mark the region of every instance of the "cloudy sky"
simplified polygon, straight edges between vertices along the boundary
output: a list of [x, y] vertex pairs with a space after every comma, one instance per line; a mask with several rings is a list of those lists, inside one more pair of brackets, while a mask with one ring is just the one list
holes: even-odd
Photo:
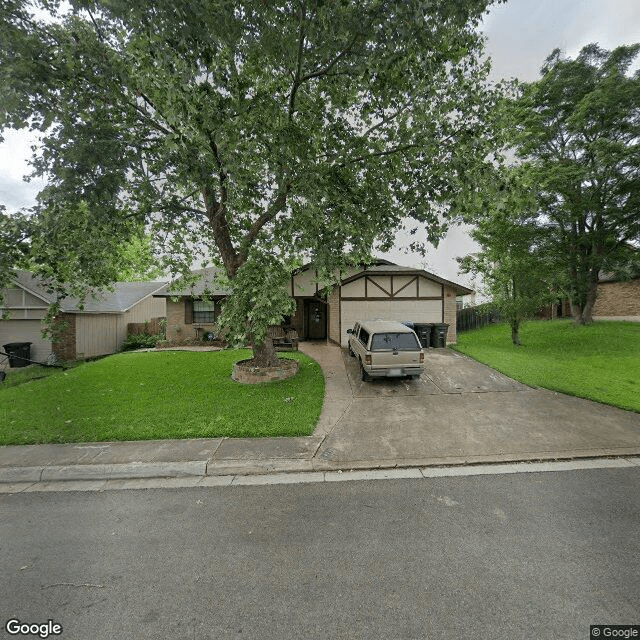
[[[484, 21], [483, 30], [487, 38], [487, 52], [492, 58], [492, 79], [515, 78], [526, 81], [535, 80], [545, 59], [554, 48], [559, 48], [573, 58], [585, 44], [596, 42], [608, 50], [622, 44], [640, 43], [640, 0], [510, 0], [505, 3], [494, 6]], [[4, 143], [0, 144], [0, 202], [10, 210], [33, 205], [35, 195], [42, 186], [40, 181], [23, 182], [22, 177], [29, 172], [27, 160], [31, 155], [30, 146], [37, 141], [21, 132], [6, 131]], [[472, 284], [467, 276], [459, 275], [455, 258], [473, 251], [474, 245], [465, 228], [453, 228], [436, 249], [423, 258], [416, 254], [407, 254], [399, 250], [383, 256], [401, 264], [418, 267], [423, 266], [443, 277], [465, 284]]]

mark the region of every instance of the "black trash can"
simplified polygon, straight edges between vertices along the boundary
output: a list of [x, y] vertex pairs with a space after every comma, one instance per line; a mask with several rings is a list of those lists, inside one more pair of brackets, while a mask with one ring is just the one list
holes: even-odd
[[430, 344], [432, 328], [432, 323], [414, 323], [414, 330], [423, 348], [428, 348]]
[[446, 339], [449, 325], [442, 323], [438, 323], [433, 325], [431, 335], [431, 346], [435, 348], [442, 348], [446, 347]]
[[8, 343], [3, 345], [3, 349], [9, 357], [9, 367], [23, 367], [30, 364], [30, 348], [31, 342], [16, 342], [14, 343]]

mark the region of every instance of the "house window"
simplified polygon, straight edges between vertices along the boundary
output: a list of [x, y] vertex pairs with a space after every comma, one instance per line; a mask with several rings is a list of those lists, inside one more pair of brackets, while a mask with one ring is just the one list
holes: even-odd
[[196, 301], [193, 302], [193, 323], [214, 323], [214, 301]]

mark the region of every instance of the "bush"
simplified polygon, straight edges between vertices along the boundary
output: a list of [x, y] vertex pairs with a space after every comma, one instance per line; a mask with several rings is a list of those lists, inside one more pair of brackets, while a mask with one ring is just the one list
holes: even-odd
[[151, 335], [141, 334], [129, 334], [121, 346], [121, 351], [125, 351], [134, 350], [142, 348], [154, 348], [158, 342], [165, 338], [162, 334]]

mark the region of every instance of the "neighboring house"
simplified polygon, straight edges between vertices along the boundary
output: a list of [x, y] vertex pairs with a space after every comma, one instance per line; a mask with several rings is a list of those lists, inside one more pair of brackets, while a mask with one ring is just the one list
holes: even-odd
[[[628, 280], [622, 280], [609, 273], [600, 273], [597, 289], [597, 295], [593, 315], [594, 319], [610, 319], [640, 321], [640, 277]], [[569, 299], [564, 299], [541, 310], [537, 317], [544, 319], [568, 318], [572, 317]]]
[[[296, 301], [296, 312], [283, 323], [295, 328], [302, 339], [328, 340], [347, 347], [347, 329], [352, 328], [356, 321], [377, 319], [449, 324], [447, 342], [456, 342], [456, 296], [472, 294], [472, 290], [423, 270], [400, 266], [384, 260], [379, 260], [369, 267], [353, 268], [327, 297], [312, 265], [308, 265], [293, 273], [287, 291]], [[195, 272], [203, 277], [193, 288], [171, 290], [171, 285], [155, 295], [167, 298], [167, 339], [185, 339], [216, 331], [216, 323], [226, 291], [215, 284], [216, 269], [211, 268]]]
[[640, 277], [629, 280], [620, 280], [611, 274], [601, 273], [599, 279], [597, 296], [593, 316], [597, 319], [613, 318], [623, 320], [640, 320]]
[[62, 300], [62, 309], [56, 320], [66, 323], [66, 328], [57, 342], [41, 338], [41, 332], [45, 328], [42, 321], [46, 314], [48, 306], [55, 300], [55, 296], [47, 292], [41, 281], [33, 277], [29, 272], [19, 271], [12, 287], [5, 290], [5, 308], [9, 313], [8, 319], [0, 320], [0, 345], [15, 342], [31, 342], [31, 360], [45, 362], [53, 352], [59, 360], [75, 360], [114, 353], [119, 349], [127, 334], [127, 324], [137, 322], [143, 322], [166, 316], [166, 304], [163, 298], [154, 298], [153, 294], [162, 289], [167, 282], [115, 282], [113, 292], [100, 292], [95, 298], [86, 298], [83, 310], [79, 309], [79, 301], [71, 298]]

